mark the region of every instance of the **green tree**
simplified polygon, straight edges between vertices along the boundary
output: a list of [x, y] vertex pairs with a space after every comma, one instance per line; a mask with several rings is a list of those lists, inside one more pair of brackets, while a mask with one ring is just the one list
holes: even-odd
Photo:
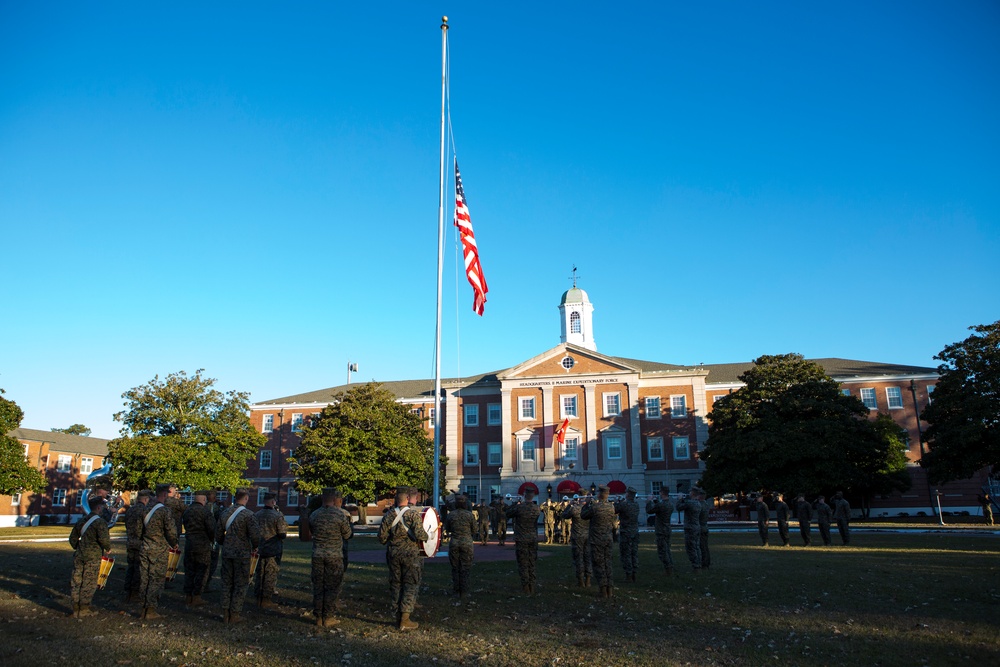
[[352, 496], [360, 502], [374, 500], [401, 485], [416, 486], [425, 491], [429, 489], [433, 463], [433, 444], [426, 434], [419, 416], [412, 414], [407, 406], [397, 402], [392, 393], [377, 383], [367, 383], [335, 396], [333, 402], [323, 410], [311, 425], [305, 426], [301, 442], [291, 460], [298, 476], [298, 488], [305, 493], [318, 493], [324, 486], [337, 486], [347, 496]]
[[894, 421], [890, 415], [880, 412], [872, 423], [881, 447], [870, 452], [868, 457], [862, 458], [858, 467], [858, 478], [855, 488], [861, 494], [863, 502], [861, 509], [865, 517], [869, 516], [871, 498], [875, 495], [889, 494], [895, 491], [904, 492], [911, 488], [912, 480], [907, 466], [908, 460], [908, 433]]
[[23, 418], [23, 411], [16, 403], [3, 397], [4, 390], [0, 388], [0, 495], [11, 495], [24, 491], [42, 491], [46, 485], [46, 480], [39, 470], [30, 465], [25, 457], [23, 444], [9, 434], [19, 427]]
[[975, 333], [964, 340], [947, 346], [934, 358], [943, 362], [938, 368], [939, 377], [933, 395], [933, 402], [924, 409], [921, 416], [930, 426], [922, 435], [929, 448], [921, 460], [933, 484], [972, 477], [981, 468], [992, 466], [995, 471], [1000, 469], [1000, 320], [991, 324], [969, 327]]
[[795, 354], [761, 356], [740, 378], [745, 386], [714, 403], [708, 440], [701, 455], [706, 467], [702, 482], [711, 495], [767, 489], [813, 494], [834, 489], [859, 491], [886, 466], [889, 455], [889, 443], [867, 418], [869, 410], [855, 397], [844, 395], [839, 386], [819, 365]]
[[91, 435], [91, 429], [82, 424], [74, 424], [66, 428], [52, 428], [51, 431], [64, 433], [72, 435], [77, 435], [86, 437]]
[[108, 444], [109, 455], [114, 465], [114, 484], [119, 489], [149, 488], [158, 483], [175, 483], [181, 487], [234, 489], [249, 482], [241, 477], [249, 462], [266, 443], [266, 438], [250, 425], [248, 393], [232, 391], [224, 393], [214, 388], [216, 379], [202, 377], [203, 369], [189, 376], [183, 371], [169, 375], [162, 381], [156, 376], [149, 383], [124, 392], [125, 410], [114, 415], [115, 420], [122, 423], [121, 436]]

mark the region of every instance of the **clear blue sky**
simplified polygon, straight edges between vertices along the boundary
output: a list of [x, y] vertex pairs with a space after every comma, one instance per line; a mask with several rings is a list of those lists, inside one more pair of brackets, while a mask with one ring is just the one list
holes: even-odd
[[762, 354], [789, 352], [931, 366], [942, 347], [1000, 315], [1000, 7], [996, 2], [702, 3], [383, 3], [378, 11], [334, 2], [0, 3], [0, 218], [6, 281], [0, 348], [0, 385], [25, 411], [29, 429], [87, 423], [98, 437], [115, 437], [122, 392], [170, 372], [202, 368], [225, 389], [246, 390], [258, 401], [344, 383], [348, 358], [359, 363], [361, 380], [432, 377], [440, 82], [440, 15], [450, 14], [452, 120], [464, 183], [490, 289], [485, 318], [474, 316], [450, 221], [446, 243], [443, 371], [450, 377], [512, 366], [559, 343], [558, 302], [574, 263], [595, 307], [595, 335], [601, 353], [674, 363], [748, 361]]

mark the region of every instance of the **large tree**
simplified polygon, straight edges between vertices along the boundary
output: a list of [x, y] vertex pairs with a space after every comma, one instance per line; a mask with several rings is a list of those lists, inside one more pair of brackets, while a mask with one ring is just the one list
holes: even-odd
[[15, 438], [7, 435], [19, 427], [23, 417], [23, 411], [16, 403], [3, 397], [4, 390], [0, 388], [0, 495], [11, 495], [24, 491], [40, 491], [46, 487], [45, 479], [39, 470], [32, 466], [25, 458], [23, 445]]
[[393, 394], [378, 383], [367, 383], [335, 396], [333, 400], [310, 425], [304, 426], [302, 439], [292, 460], [298, 479], [298, 488], [305, 493], [318, 493], [324, 486], [337, 486], [344, 494], [362, 502], [372, 501], [401, 485], [415, 486], [429, 491], [433, 464], [433, 444], [426, 434], [419, 416], [411, 412], [408, 406], [398, 403]]
[[91, 435], [92, 431], [90, 428], [82, 424], [72, 424], [71, 426], [64, 428], [52, 428], [51, 432], [59, 432], [72, 435], [77, 435], [86, 437]]
[[971, 477], [980, 469], [991, 465], [995, 471], [1000, 469], [1000, 320], [991, 324], [969, 327], [975, 333], [964, 340], [947, 346], [935, 358], [943, 362], [938, 368], [940, 377], [935, 386], [932, 403], [926, 407], [921, 416], [931, 426], [922, 434], [929, 450], [921, 460], [921, 465], [927, 468], [932, 484]]
[[819, 365], [795, 354], [761, 356], [740, 378], [745, 386], [714, 403], [708, 440], [701, 456], [706, 465], [703, 482], [709, 493], [718, 494], [766, 489], [812, 494], [833, 489], [863, 491], [873, 484], [879, 472], [889, 469], [891, 441], [868, 420], [868, 410], [858, 398], [843, 394], [839, 386]]
[[114, 466], [114, 485], [120, 489], [148, 488], [158, 483], [176, 483], [179, 487], [233, 489], [249, 483], [242, 476], [249, 462], [266, 443], [266, 437], [252, 428], [248, 417], [249, 405], [247, 392], [223, 392], [214, 388], [216, 380], [202, 376], [203, 369], [189, 376], [183, 371], [168, 375], [163, 381], [157, 376], [147, 384], [131, 389], [123, 394], [125, 409], [113, 416], [123, 424], [120, 437], [108, 443], [109, 455]]

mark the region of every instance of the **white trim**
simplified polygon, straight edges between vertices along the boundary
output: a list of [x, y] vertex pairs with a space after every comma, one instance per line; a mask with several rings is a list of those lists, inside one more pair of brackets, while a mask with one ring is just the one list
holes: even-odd
[[[480, 425], [479, 412], [479, 403], [464, 403], [462, 407], [463, 409], [463, 426], [468, 427], [477, 427]], [[471, 416], [475, 419], [470, 420]]]
[[[575, 394], [558, 394], [560, 413], [560, 418], [565, 419], [568, 417], [575, 418], [579, 418], [579, 405], [578, 396]], [[571, 414], [566, 411], [564, 401], [566, 399], [573, 399], [573, 413]]]
[[[660, 396], [647, 396], [643, 398], [643, 411], [645, 419], [654, 420], [662, 420], [662, 402]], [[656, 399], [657, 413], [659, 413], [655, 416], [650, 416], [648, 401], [651, 399]]]
[[[601, 392], [603, 411], [603, 415], [605, 418], [609, 417], [620, 416], [622, 413], [622, 406], [621, 391], [610, 391], [608, 392]], [[617, 412], [609, 412], [608, 398], [612, 396], [617, 397]]]
[[[517, 407], [518, 417], [518, 421], [527, 421], [532, 422], [537, 420], [537, 411], [535, 405], [535, 397], [531, 396], [520, 396], [517, 400], [518, 402]], [[531, 401], [531, 411], [532, 413], [530, 417], [525, 417], [523, 407], [525, 401]]]
[[[662, 436], [647, 436], [647, 460], [652, 461], [661, 461], [665, 460], [664, 439]], [[656, 440], [659, 440], [660, 455], [655, 458], [652, 453], [651, 441]]]
[[[885, 392], [887, 409], [894, 410], [899, 410], [904, 408], [904, 406], [901, 387], [895, 386], [888, 386], [884, 388]], [[898, 401], [898, 405], [892, 405], [892, 401], [889, 392], [894, 389], [899, 394], [897, 395]]]

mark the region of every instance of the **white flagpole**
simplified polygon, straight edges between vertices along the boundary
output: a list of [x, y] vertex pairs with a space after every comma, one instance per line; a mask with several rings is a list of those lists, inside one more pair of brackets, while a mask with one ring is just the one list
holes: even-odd
[[432, 507], [438, 508], [440, 493], [440, 444], [441, 422], [441, 331], [444, 223], [445, 189], [446, 85], [447, 41], [448, 19], [445, 15], [442, 19], [442, 74], [441, 107], [440, 166], [440, 181], [438, 227], [437, 290], [435, 349], [435, 380], [433, 404], [434, 408], [434, 435]]

